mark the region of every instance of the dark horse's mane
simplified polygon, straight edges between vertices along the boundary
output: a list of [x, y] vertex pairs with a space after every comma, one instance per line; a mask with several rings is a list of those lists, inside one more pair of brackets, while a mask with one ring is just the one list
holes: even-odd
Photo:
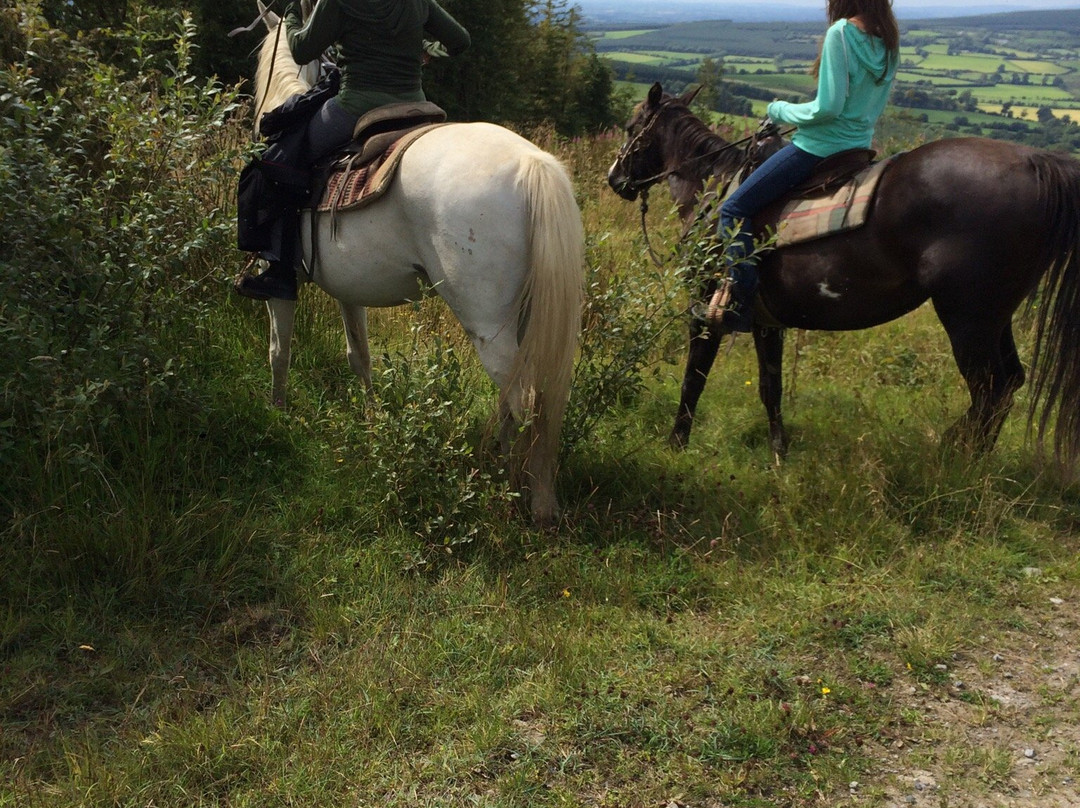
[[664, 105], [670, 113], [667, 120], [656, 125], [667, 127], [667, 134], [662, 136], [670, 146], [671, 151], [667, 161], [673, 173], [671, 182], [673, 197], [684, 220], [693, 209], [703, 186], [713, 177], [728, 178], [747, 163], [747, 154], [735, 143], [730, 143], [707, 126], [684, 104], [672, 98]]

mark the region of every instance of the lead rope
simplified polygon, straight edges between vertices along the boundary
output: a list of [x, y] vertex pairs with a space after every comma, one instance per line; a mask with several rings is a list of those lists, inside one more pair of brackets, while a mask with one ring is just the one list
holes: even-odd
[[664, 268], [665, 262], [654, 250], [652, 246], [647, 228], [646, 217], [648, 210], [648, 189], [644, 189], [640, 193], [641, 204], [640, 209], [641, 228], [648, 253], [655, 266], [659, 268]]

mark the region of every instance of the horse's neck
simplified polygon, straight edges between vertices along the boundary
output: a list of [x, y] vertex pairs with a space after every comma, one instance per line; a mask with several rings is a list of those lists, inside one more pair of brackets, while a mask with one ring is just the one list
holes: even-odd
[[692, 214], [707, 180], [720, 171], [727, 170], [728, 163], [735, 163], [733, 149], [727, 148], [729, 143], [711, 130], [695, 116], [688, 114], [675, 120], [672, 127], [672, 135], [669, 141], [672, 145], [667, 158], [668, 168], [673, 172], [669, 177], [669, 187], [681, 218], [685, 219]]
[[260, 53], [256, 76], [257, 98], [257, 108], [264, 112], [275, 108], [293, 95], [307, 91], [313, 84], [314, 80], [307, 80], [308, 68], [297, 64], [293, 59], [286, 41], [282, 23], [266, 36]]

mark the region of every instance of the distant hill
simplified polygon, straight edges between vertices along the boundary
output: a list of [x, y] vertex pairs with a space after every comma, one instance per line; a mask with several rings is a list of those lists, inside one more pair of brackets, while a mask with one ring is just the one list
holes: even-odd
[[[633, 36], [612, 40], [596, 41], [597, 50], [602, 54], [606, 51], [637, 50], [722, 54], [740, 56], [762, 56], [812, 60], [817, 55], [823, 28], [822, 22], [738, 22], [728, 19], [705, 19], [697, 21], [673, 23]], [[1060, 37], [1080, 37], [1080, 9], [1047, 11], [1030, 11], [901, 21], [901, 31], [930, 27], [937, 31], [966, 31], [981, 30], [992, 34], [998, 32], [1049, 31]]]
[[676, 23], [644, 34], [596, 44], [599, 52], [628, 49], [701, 53], [719, 53], [744, 56], [779, 55], [792, 59], [813, 59], [817, 55], [822, 29], [822, 22], [754, 23], [735, 23], [730, 20], [708, 20], [689, 23]]
[[[652, 0], [577, 0], [576, 5], [580, 7], [587, 27], [630, 24], [667, 25], [679, 23], [721, 19], [733, 22], [825, 22], [824, 3], [803, 5], [753, 2], [736, 3], [726, 2], [701, 2], [697, 0], [668, 0], [660, 4]], [[951, 5], [947, 3], [941, 5], [901, 7], [897, 12], [901, 21], [934, 20], [968, 20], [1006, 14], [1056, 15], [1066, 13], [1062, 11], [1023, 10], [1024, 2], [969, 5]], [[1078, 5], [1077, 0], [1062, 0], [1061, 6]]]
[[[1000, 14], [972, 15], [948, 18], [933, 18], [934, 29], [959, 28], [969, 29], [978, 28], [990, 30], [1043, 30], [1071, 34], [1080, 34], [1080, 9], [1029, 11]], [[909, 20], [902, 24], [902, 29], [917, 26], [919, 20]]]

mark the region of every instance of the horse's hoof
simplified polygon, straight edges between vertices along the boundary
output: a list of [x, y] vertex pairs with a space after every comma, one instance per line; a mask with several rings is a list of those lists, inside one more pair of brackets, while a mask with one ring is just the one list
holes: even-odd
[[561, 510], [557, 507], [552, 508], [532, 509], [531, 515], [533, 527], [540, 530], [548, 531], [555, 529], [561, 520]]
[[678, 451], [684, 450], [688, 444], [689, 440], [689, 433], [675, 428], [670, 434], [668, 440], [668, 444], [671, 449]]

